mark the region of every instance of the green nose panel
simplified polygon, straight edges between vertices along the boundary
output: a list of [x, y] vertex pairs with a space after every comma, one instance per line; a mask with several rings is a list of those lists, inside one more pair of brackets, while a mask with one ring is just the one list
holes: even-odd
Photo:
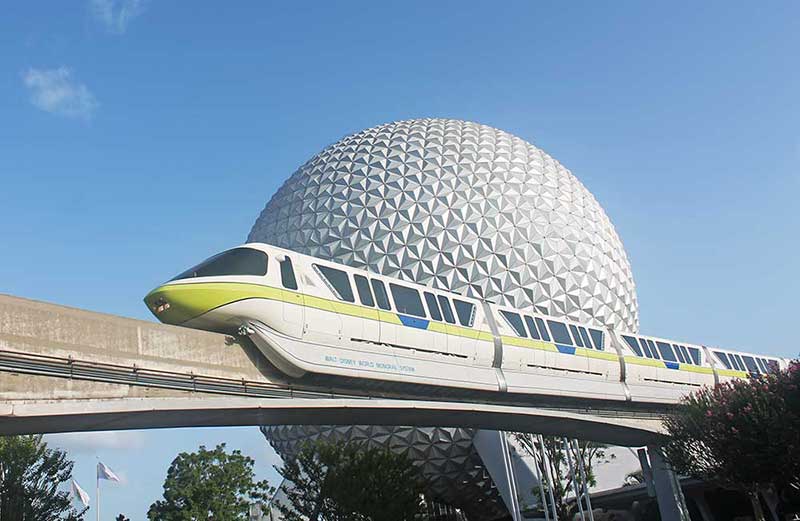
[[251, 298], [263, 298], [277, 300], [281, 300], [281, 289], [245, 283], [208, 282], [210, 283], [168, 284], [155, 289], [146, 296], [144, 300], [151, 312], [161, 321], [168, 324], [178, 325], [227, 304]]

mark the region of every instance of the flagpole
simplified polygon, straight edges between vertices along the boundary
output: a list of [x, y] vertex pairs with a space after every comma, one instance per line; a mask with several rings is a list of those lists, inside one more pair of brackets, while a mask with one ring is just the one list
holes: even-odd
[[96, 469], [96, 521], [100, 521], [100, 491], [99, 482], [100, 480], [99, 475], [99, 471], [98, 473]]

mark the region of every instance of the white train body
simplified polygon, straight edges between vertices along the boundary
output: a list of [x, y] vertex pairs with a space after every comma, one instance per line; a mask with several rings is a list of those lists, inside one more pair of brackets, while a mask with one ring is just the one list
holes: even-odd
[[152, 291], [145, 299], [149, 309], [163, 322], [207, 330], [246, 333], [274, 365], [290, 376], [299, 377], [311, 373], [477, 391], [596, 400], [672, 403], [701, 386], [732, 378], [744, 378], [786, 365], [786, 360], [615, 331], [498, 305], [356, 269], [260, 243], [249, 243], [211, 258]]

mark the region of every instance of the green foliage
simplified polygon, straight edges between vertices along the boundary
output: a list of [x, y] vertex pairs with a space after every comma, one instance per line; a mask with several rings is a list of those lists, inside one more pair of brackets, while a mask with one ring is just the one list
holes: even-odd
[[319, 442], [305, 444], [295, 459], [287, 462], [278, 471], [285, 480], [281, 487], [290, 504], [279, 503], [278, 507], [287, 521], [411, 521], [422, 511], [422, 499], [423, 485], [413, 464], [404, 456], [355, 444], [335, 444]]
[[676, 412], [664, 421], [670, 438], [665, 448], [665, 456], [679, 473], [707, 480], [716, 480], [732, 488], [750, 492], [770, 486], [779, 491], [800, 486], [800, 364], [793, 362], [787, 370], [748, 380], [735, 380], [709, 388], [702, 388], [685, 399]]
[[623, 481], [622, 486], [634, 486], [639, 485], [647, 483], [646, 482], [642, 469], [638, 469], [631, 472], [627, 473]]
[[69, 494], [63, 487], [72, 477], [73, 462], [68, 460], [65, 452], [48, 448], [41, 435], [19, 436], [0, 437], [0, 521], [46, 521], [63, 520], [76, 521], [82, 519], [86, 509], [78, 511], [73, 508]]
[[237, 449], [228, 454], [223, 443], [214, 449], [209, 451], [204, 446], [200, 446], [197, 452], [180, 454], [173, 460], [164, 483], [164, 499], [153, 503], [148, 512], [148, 519], [155, 521], [196, 521], [205, 520], [224, 521], [247, 520], [250, 502], [264, 501], [273, 493], [266, 481], [255, 481], [253, 469], [254, 459], [243, 455]]
[[[544, 449], [549, 460], [552, 479], [552, 491], [559, 519], [571, 519], [578, 510], [575, 502], [567, 503], [566, 498], [573, 495], [573, 481], [569, 472], [568, 459], [564, 447], [563, 438], [543, 436]], [[589, 487], [596, 485], [594, 468], [597, 463], [608, 461], [616, 457], [606, 453], [607, 446], [599, 443], [579, 441], [580, 456], [583, 462]], [[546, 495], [550, 493], [551, 485], [547, 479], [544, 463], [540, 455], [542, 447], [535, 436], [527, 433], [515, 433], [514, 437], [522, 448], [538, 463]], [[575, 472], [579, 473], [576, 455], [573, 450], [572, 457]], [[536, 497], [540, 496], [540, 491], [537, 487], [533, 492]]]

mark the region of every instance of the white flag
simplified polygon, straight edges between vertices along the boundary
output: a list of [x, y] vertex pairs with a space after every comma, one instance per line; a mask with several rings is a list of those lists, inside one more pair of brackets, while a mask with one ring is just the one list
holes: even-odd
[[81, 488], [77, 482], [73, 478], [71, 485], [71, 493], [73, 500], [77, 500], [81, 502], [84, 507], [89, 506], [90, 498], [87, 492]]
[[104, 479], [117, 482], [120, 482], [120, 478], [107, 466], [101, 462], [98, 462], [97, 469], [97, 479]]

